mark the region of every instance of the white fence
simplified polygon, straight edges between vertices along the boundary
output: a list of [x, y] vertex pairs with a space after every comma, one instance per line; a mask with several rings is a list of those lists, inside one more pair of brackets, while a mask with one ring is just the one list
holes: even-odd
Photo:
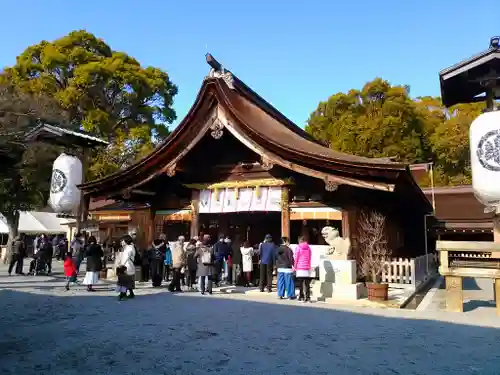
[[400, 287], [406, 287], [416, 289], [420, 284], [424, 282], [432, 275], [437, 272], [437, 254], [428, 254], [413, 259], [405, 258], [395, 258], [390, 261], [387, 261], [385, 269], [382, 275], [382, 282], [387, 283], [391, 286]]

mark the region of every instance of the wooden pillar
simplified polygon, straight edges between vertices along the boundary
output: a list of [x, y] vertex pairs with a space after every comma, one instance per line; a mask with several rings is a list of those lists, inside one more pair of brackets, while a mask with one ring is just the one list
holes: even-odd
[[342, 234], [341, 232], [343, 238], [349, 238], [351, 244], [351, 248], [349, 256], [349, 260], [350, 259], [356, 260], [358, 265], [362, 264], [361, 263], [357, 243], [357, 213], [356, 208], [348, 207], [342, 210]]
[[348, 210], [344, 209], [342, 211], [342, 237], [345, 238], [349, 238], [351, 237], [350, 228], [349, 217], [352, 215], [350, 215]]
[[447, 291], [446, 296], [446, 310], [452, 312], [463, 312], [463, 296], [462, 281], [462, 277], [458, 276], [445, 276], [446, 290]]
[[[82, 223], [85, 223], [87, 220], [90, 200], [90, 196], [86, 196], [81, 192], [80, 202], [78, 206], [77, 212], [76, 223], [76, 232], [80, 232], [82, 229]], [[85, 181], [85, 176], [88, 168], [89, 156], [90, 149], [85, 148], [80, 158], [82, 165], [82, 183], [86, 182]]]
[[282, 186], [281, 189], [281, 236], [286, 237], [290, 239], [290, 218], [289, 195], [289, 188], [286, 186]]
[[82, 221], [85, 222], [88, 220], [89, 211], [90, 197], [90, 196], [86, 195], [88, 196], [84, 196], [83, 202], [82, 213]]
[[146, 240], [147, 246], [150, 246], [154, 240], [155, 234], [155, 210], [152, 208], [150, 208], [148, 214], [147, 227]]
[[199, 190], [192, 190], [191, 205], [191, 209], [192, 213], [191, 216], [190, 237], [191, 238], [195, 237], [199, 235], [199, 198], [200, 194]]

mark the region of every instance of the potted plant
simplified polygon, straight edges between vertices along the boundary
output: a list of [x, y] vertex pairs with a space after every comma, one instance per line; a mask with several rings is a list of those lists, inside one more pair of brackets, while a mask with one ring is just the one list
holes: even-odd
[[390, 260], [391, 254], [386, 238], [385, 217], [377, 211], [372, 211], [368, 213], [362, 212], [359, 223], [359, 241], [361, 272], [365, 278], [368, 292], [368, 299], [372, 301], [388, 301], [388, 284], [381, 282], [381, 277], [383, 272], [387, 266], [386, 262]]

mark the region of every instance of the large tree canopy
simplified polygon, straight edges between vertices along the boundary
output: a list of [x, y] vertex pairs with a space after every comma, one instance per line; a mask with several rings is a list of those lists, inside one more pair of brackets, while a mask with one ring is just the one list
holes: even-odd
[[29, 47], [18, 57], [15, 65], [4, 70], [2, 78], [28, 93], [38, 94], [42, 93], [54, 99], [65, 110], [69, 113], [71, 123], [110, 141], [109, 149], [97, 152], [91, 165], [91, 177], [99, 177], [129, 164], [149, 151], [168, 134], [168, 124], [175, 120], [176, 114], [172, 107], [173, 99], [177, 92], [177, 87], [171, 82], [167, 73], [157, 68], [141, 66], [138, 61], [122, 52], [113, 51], [105, 42], [84, 30], [72, 32], [65, 36], [52, 42], [43, 41], [36, 45]]
[[339, 93], [332, 96], [325, 102], [321, 102], [316, 110], [311, 114], [306, 130], [316, 137], [329, 142], [332, 148], [345, 152], [368, 157], [379, 157], [390, 156], [400, 160], [415, 162], [427, 156], [423, 136], [423, 123], [414, 109], [413, 101], [409, 98], [407, 87], [392, 86], [386, 81], [378, 78], [366, 84], [361, 91], [351, 90], [347, 94]]
[[458, 105], [449, 109], [443, 107], [439, 98], [427, 97], [411, 99], [408, 86], [393, 86], [387, 81], [378, 78], [366, 84], [361, 90], [351, 90], [347, 93], [338, 93], [331, 96], [326, 102], [321, 102], [309, 118], [306, 130], [318, 139], [328, 142], [332, 148], [347, 153], [370, 157], [392, 157], [397, 160], [409, 163], [419, 163], [433, 161], [435, 165], [435, 183], [442, 185], [470, 183], [470, 165], [468, 135], [468, 129], [472, 120], [480, 114], [484, 104]]
[[9, 241], [12, 241], [17, 233], [19, 221], [19, 211], [30, 210], [46, 204], [48, 196], [51, 171], [51, 165], [60, 150], [56, 147], [38, 143], [25, 144], [24, 139], [24, 133], [37, 125], [39, 120], [50, 123], [68, 122], [67, 114], [51, 99], [40, 95], [26, 94], [3, 84], [0, 88], [0, 148], [7, 159], [5, 163], [0, 170], [0, 213], [5, 217], [9, 230]]

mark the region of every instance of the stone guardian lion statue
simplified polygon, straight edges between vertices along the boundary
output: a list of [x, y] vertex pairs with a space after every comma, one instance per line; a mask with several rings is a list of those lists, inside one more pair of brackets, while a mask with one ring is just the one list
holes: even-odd
[[321, 231], [322, 236], [329, 247], [327, 254], [329, 258], [341, 260], [347, 260], [349, 255], [351, 245], [349, 238], [343, 238], [339, 236], [339, 232], [335, 227], [325, 226]]

